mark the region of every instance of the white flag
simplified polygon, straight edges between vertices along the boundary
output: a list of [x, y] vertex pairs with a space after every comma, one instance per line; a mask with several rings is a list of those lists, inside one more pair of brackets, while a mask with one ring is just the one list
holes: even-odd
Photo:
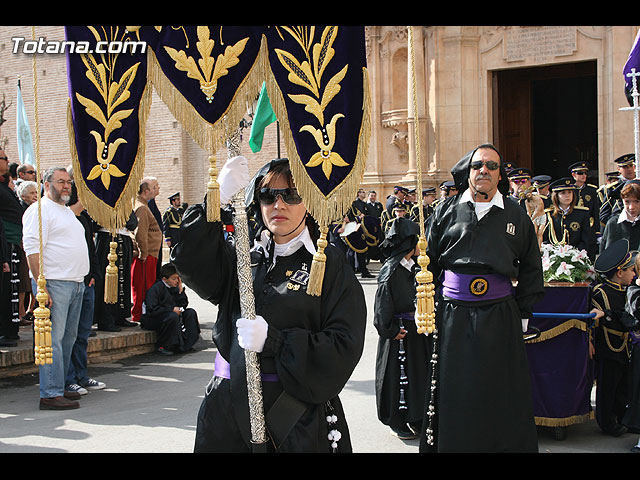
[[18, 103], [17, 108], [17, 139], [19, 160], [20, 164], [26, 164], [35, 165], [35, 159], [31, 133], [27, 116], [22, 97], [20, 85], [18, 83], [17, 98]]

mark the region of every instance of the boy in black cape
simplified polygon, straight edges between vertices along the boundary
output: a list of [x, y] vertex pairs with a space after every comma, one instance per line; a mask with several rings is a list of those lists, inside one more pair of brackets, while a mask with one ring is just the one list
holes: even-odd
[[189, 351], [199, 338], [200, 328], [196, 311], [188, 306], [188, 299], [181, 280], [175, 266], [171, 263], [163, 264], [160, 271], [161, 278], [147, 291], [145, 299], [145, 312], [141, 320], [141, 327], [148, 330], [155, 330], [157, 334], [157, 353], [168, 355]]
[[375, 381], [378, 418], [384, 424], [389, 426], [394, 434], [403, 439], [417, 438], [424, 414], [424, 402], [428, 380], [428, 368], [431, 341], [429, 337], [417, 334], [414, 315], [416, 294], [415, 271], [418, 267], [412, 257], [417, 256], [416, 249], [419, 232], [419, 225], [405, 217], [397, 217], [380, 248], [387, 259], [382, 266], [379, 275], [374, 310], [374, 323], [379, 335], [376, 363], [376, 377]]

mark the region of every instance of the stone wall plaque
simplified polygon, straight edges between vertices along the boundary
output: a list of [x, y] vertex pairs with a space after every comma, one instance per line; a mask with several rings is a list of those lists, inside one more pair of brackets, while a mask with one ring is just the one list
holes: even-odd
[[539, 62], [553, 59], [554, 57], [572, 55], [577, 48], [577, 26], [540, 26], [538, 27], [515, 27], [509, 28], [505, 31], [503, 45], [505, 61], [510, 62], [528, 60]]

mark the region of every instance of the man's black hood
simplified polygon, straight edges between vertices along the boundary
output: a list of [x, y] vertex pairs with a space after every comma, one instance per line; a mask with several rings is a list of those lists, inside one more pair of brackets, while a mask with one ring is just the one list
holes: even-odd
[[488, 148], [497, 152], [500, 158], [500, 171], [501, 179], [498, 184], [498, 189], [505, 197], [509, 192], [509, 183], [500, 152], [493, 146], [489, 144], [484, 144], [477, 147], [463, 156], [450, 171], [452, 175], [458, 192], [461, 193], [469, 187], [468, 180], [469, 180], [470, 164], [472, 157], [477, 150], [483, 148]]

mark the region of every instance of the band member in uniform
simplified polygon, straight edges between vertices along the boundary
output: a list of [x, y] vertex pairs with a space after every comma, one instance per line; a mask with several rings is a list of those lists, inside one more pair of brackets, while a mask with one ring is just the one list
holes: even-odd
[[400, 186], [394, 186], [394, 193], [387, 198], [385, 208], [387, 211], [390, 218], [392, 217], [392, 210], [394, 205], [398, 203], [404, 205], [406, 197], [408, 193], [408, 188]]
[[552, 178], [548, 175], [538, 175], [532, 178], [532, 185], [536, 190], [539, 196], [543, 201], [545, 208], [547, 208], [551, 205], [549, 188]]
[[526, 208], [525, 203], [525, 195], [532, 192], [533, 188], [531, 180], [531, 173], [529, 169], [518, 167], [519, 168], [514, 168], [507, 174], [509, 181], [511, 194], [509, 198], [523, 208]]
[[439, 187], [440, 191], [440, 201], [450, 197], [455, 196], [458, 192], [457, 187], [454, 181], [450, 180], [451, 181], [446, 181], [441, 183]]
[[[434, 203], [436, 194], [435, 191], [435, 187], [430, 187], [422, 190], [422, 201], [423, 215], [425, 223], [426, 224], [428, 218], [433, 212], [434, 208], [432, 204]], [[415, 204], [412, 208], [409, 215], [410, 219], [415, 222], [419, 222], [420, 216], [419, 205]]]
[[590, 213], [590, 222], [595, 231], [596, 236], [600, 236], [601, 232], [599, 219], [600, 205], [600, 200], [598, 194], [598, 187], [594, 185], [587, 183], [587, 178], [590, 165], [586, 162], [577, 162], [569, 167], [570, 172], [576, 186], [577, 205], [587, 207]]
[[414, 259], [419, 253], [416, 248], [420, 230], [417, 224], [406, 217], [396, 218], [381, 247], [387, 258], [380, 271], [374, 305], [374, 325], [379, 335], [376, 360], [375, 379], [376, 400], [378, 419], [390, 428], [395, 435], [402, 439], [416, 438], [421, 427], [424, 413], [424, 401], [428, 384], [427, 366], [431, 355], [429, 338], [417, 333], [414, 316], [416, 296], [415, 271], [418, 266]]
[[601, 191], [600, 223], [602, 229], [611, 216], [618, 215], [623, 208], [620, 196], [620, 191], [627, 180], [632, 180], [636, 178], [635, 161], [635, 154], [630, 153], [620, 156], [615, 161], [619, 175], [618, 180], [604, 186]]
[[543, 235], [543, 242], [553, 244], [567, 244], [581, 250], [585, 250], [592, 261], [594, 260], [597, 252], [597, 241], [595, 232], [591, 225], [589, 211], [587, 207], [576, 205], [577, 201], [576, 188], [572, 178], [566, 177], [555, 181], [550, 185], [552, 206], [545, 210], [547, 214], [547, 223]]
[[491, 144], [484, 144], [466, 154], [451, 170], [460, 193], [438, 205], [430, 220], [427, 238], [429, 265], [438, 293], [436, 315], [437, 337], [434, 341], [437, 357], [435, 372], [435, 394], [427, 393], [427, 412], [433, 412], [434, 416], [426, 416], [420, 439], [420, 451], [459, 452], [537, 452], [538, 448], [529, 370], [523, 338], [534, 306], [544, 295], [541, 255], [532, 222], [522, 208], [505, 198], [508, 193], [508, 183], [499, 152]]
[[[276, 159], [262, 168], [247, 189], [248, 203], [262, 225], [251, 253], [251, 265], [256, 319], [242, 319], [241, 314], [235, 251], [224, 239], [221, 222], [207, 222], [205, 205], [192, 205], [183, 217], [181, 240], [172, 251], [172, 260], [185, 284], [201, 296], [218, 306], [218, 315], [212, 330], [217, 352], [213, 376], [208, 386], [199, 412], [195, 437], [195, 452], [251, 452], [251, 436], [244, 350], [258, 352], [263, 379], [262, 393], [267, 430], [272, 438], [267, 448], [284, 453], [301, 452], [352, 452], [352, 447], [345, 414], [338, 396], [353, 372], [363, 352], [366, 321], [366, 304], [362, 287], [341, 253], [330, 245], [325, 246], [326, 262], [321, 296], [307, 295], [307, 285], [319, 232], [315, 220], [311, 217], [297, 192], [287, 159]], [[222, 192], [228, 192], [232, 197], [247, 184], [240, 180], [248, 170], [248, 162], [243, 156], [228, 159], [219, 177], [221, 205], [227, 203]], [[333, 430], [337, 432], [330, 441], [328, 436]]]
[[169, 248], [173, 247], [179, 240], [180, 226], [184, 212], [184, 210], [181, 204], [180, 193], [178, 192], [169, 197], [170, 206], [165, 211], [162, 217], [164, 234], [166, 243]]
[[384, 207], [381, 202], [377, 201], [377, 194], [374, 190], [370, 190], [368, 194], [368, 198], [366, 203], [366, 207], [367, 215], [369, 215], [380, 219], [382, 213], [384, 209]]
[[612, 243], [597, 259], [594, 266], [596, 271], [603, 276], [604, 280], [593, 288], [591, 305], [597, 313], [597, 319], [591, 333], [595, 353], [596, 375], [596, 421], [603, 432], [613, 436], [623, 435], [627, 429], [621, 423], [629, 401], [629, 363], [630, 357], [629, 326], [625, 315], [626, 291], [635, 276], [633, 254], [629, 250], [629, 243], [625, 238]]

